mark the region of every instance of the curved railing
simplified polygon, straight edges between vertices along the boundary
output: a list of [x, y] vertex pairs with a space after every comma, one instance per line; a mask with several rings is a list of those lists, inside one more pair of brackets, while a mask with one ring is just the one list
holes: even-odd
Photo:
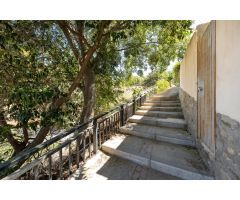
[[[16, 156], [5, 162], [0, 165], [0, 175], [3, 180], [22, 179], [66, 179], [78, 168], [80, 164], [97, 152], [98, 149], [101, 148], [102, 143], [109, 139], [111, 135], [117, 133], [119, 129], [119, 127], [124, 125], [129, 117], [133, 115], [137, 107], [141, 106], [146, 99], [146, 96], [154, 92], [155, 88], [154, 87], [144, 91], [141, 95], [140, 95], [131, 101], [116, 107], [108, 112], [99, 115], [91, 119], [86, 123], [75, 126], [69, 130], [58, 135], [30, 149], [28, 149], [20, 153]], [[24, 162], [21, 168], [16, 169], [19, 163]]]

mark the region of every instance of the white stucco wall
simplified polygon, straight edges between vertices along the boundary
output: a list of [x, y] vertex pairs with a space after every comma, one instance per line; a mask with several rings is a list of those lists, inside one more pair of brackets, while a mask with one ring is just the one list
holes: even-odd
[[181, 64], [180, 71], [180, 87], [192, 97], [196, 100], [197, 100], [197, 33], [195, 32], [192, 37], [190, 43], [189, 43], [183, 60]]
[[240, 21], [217, 21], [216, 24], [216, 112], [219, 113], [224, 114], [240, 122]]

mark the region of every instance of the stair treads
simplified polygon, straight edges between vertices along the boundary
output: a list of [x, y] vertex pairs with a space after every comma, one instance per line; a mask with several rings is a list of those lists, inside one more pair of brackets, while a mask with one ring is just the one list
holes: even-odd
[[151, 126], [134, 123], [129, 123], [124, 126], [120, 127], [120, 132], [123, 133], [140, 137], [152, 139], [159, 141], [163, 141], [176, 144], [190, 146], [195, 146], [195, 144], [192, 138], [188, 133], [188, 132], [181, 129], [170, 128], [162, 127]]
[[140, 115], [148, 116], [153, 117], [170, 118], [168, 117], [173, 118], [182, 118], [184, 117], [182, 112], [175, 112], [163, 111], [159, 111], [143, 110], [137, 110], [135, 114]]
[[163, 103], [163, 104], [165, 103], [169, 103], [174, 104], [175, 103], [179, 104], [181, 102], [179, 101], [175, 100], [177, 101], [163, 100], [147, 100], [144, 102], [149, 103]]
[[149, 100], [160, 100], [169, 101], [167, 100], [172, 101], [179, 100], [179, 98], [177, 97], [171, 97], [159, 96], [153, 95], [155, 96], [151, 96], [146, 99]]
[[162, 142], [158, 142], [133, 136], [126, 136], [117, 134], [107, 141], [102, 145], [102, 150], [106, 152], [132, 161], [145, 166], [176, 176], [186, 179], [211, 179], [208, 174], [208, 170], [201, 159], [196, 149]]
[[83, 180], [81, 179], [88, 180], [175, 180], [180, 178], [172, 176], [147, 167], [142, 166], [130, 161], [116, 156], [112, 156], [101, 151], [98, 151], [96, 155], [86, 161], [80, 169], [78, 173], [72, 174], [70, 179], [73, 180]]
[[142, 106], [138, 108], [142, 110], [146, 110], [161, 111], [182, 111], [182, 108], [180, 106], [170, 107], [153, 106]]
[[179, 103], [161, 103], [163, 102], [159, 103], [160, 102], [152, 103], [146, 102], [142, 105], [147, 106], [155, 106], [170, 107], [172, 106], [177, 107], [182, 105]]
[[137, 115], [132, 115], [128, 120], [129, 122], [140, 123], [149, 125], [158, 126], [168, 127], [175, 128], [179, 128], [186, 129], [186, 123], [184, 119], [168, 118], [160, 118], [152, 117]]

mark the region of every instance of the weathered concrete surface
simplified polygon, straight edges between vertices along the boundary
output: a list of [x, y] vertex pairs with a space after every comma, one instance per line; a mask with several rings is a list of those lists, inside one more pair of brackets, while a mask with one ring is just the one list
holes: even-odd
[[182, 108], [180, 107], [172, 107], [174, 106], [170, 107], [166, 107], [152, 106], [142, 106], [138, 108], [142, 110], [158, 111], [163, 111], [168, 112], [172, 111], [173, 112], [182, 111]]
[[168, 118], [183, 118], [183, 113], [181, 112], [173, 112], [159, 111], [143, 110], [137, 110], [135, 113], [135, 114], [140, 115], [153, 117]]
[[167, 107], [173, 106], [176, 107], [181, 106], [180, 103], [178, 103], [172, 102], [174, 103], [168, 102], [146, 102], [142, 105], [145, 106], [152, 106]]
[[175, 145], [167, 143], [150, 140], [132, 136], [126, 136], [118, 134], [107, 141], [102, 145], [102, 150], [110, 154], [118, 156], [132, 161], [143, 166], [149, 167], [171, 175], [177, 176], [184, 179], [213, 179], [209, 175], [206, 167], [203, 163], [196, 149], [179, 145]]
[[185, 121], [184, 119], [168, 118], [162, 118], [150, 117], [138, 115], [134, 115], [128, 119], [128, 122], [138, 123], [143, 124], [156, 126], [165, 127], [175, 128], [186, 129], [187, 126]]
[[190, 96], [190, 95], [180, 88], [180, 92], [179, 93], [182, 109], [184, 116], [185, 119], [187, 123], [188, 127], [188, 131], [196, 140], [197, 136], [197, 103], [194, 99], [194, 98]]
[[175, 180], [180, 178], [165, 174], [160, 172], [153, 169], [142, 166], [130, 161], [115, 156], [111, 156], [100, 151], [90, 159], [77, 170], [77, 172], [72, 175], [70, 179], [73, 180], [129, 180]]
[[174, 87], [170, 88], [164, 91], [159, 94], [156, 94], [151, 97], [155, 98], [153, 97], [157, 97], [166, 98], [164, 99], [169, 98], [167, 99], [172, 98], [178, 98], [179, 92], [179, 88], [177, 87]]
[[178, 100], [147, 100], [144, 102], [149, 103], [173, 103], [171, 104], [175, 103], [179, 104], [181, 102]]
[[162, 95], [154, 95], [149, 97], [145, 100], [156, 101], [179, 101], [179, 100], [178, 96], [171, 96], [167, 97]]
[[195, 143], [192, 138], [188, 133], [189, 132], [180, 129], [168, 128], [144, 125], [133, 123], [128, 123], [128, 124], [122, 127], [120, 127], [120, 132], [122, 133], [136, 136], [155, 140], [157, 141], [161, 141], [170, 143], [183, 145], [190, 146], [195, 146]]

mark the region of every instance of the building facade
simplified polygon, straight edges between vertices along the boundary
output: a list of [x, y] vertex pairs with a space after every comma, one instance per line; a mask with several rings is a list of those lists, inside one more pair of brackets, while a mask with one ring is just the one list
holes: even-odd
[[240, 21], [212, 21], [208, 23], [199, 25], [194, 33], [188, 46], [183, 60], [181, 64], [180, 73], [180, 98], [183, 110], [184, 116], [188, 124], [188, 130], [192, 135], [196, 141], [197, 147], [204, 161], [209, 167], [215, 175], [216, 179], [240, 179]]

